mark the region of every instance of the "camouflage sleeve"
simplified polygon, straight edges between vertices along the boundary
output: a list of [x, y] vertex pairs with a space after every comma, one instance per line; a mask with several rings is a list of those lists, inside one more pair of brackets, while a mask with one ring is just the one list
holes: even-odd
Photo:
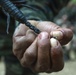
[[[49, 21], [53, 21], [54, 17], [58, 14], [55, 13], [59, 12], [60, 8], [61, 8], [66, 5], [69, 0], [59, 0], [60, 1], [52, 0], [26, 0], [26, 4], [24, 4], [24, 5], [21, 9], [21, 10], [25, 15], [26, 19], [31, 20], [38, 20]], [[64, 3], [62, 2], [64, 1]], [[63, 5], [62, 6], [62, 4], [63, 4]], [[25, 7], [24, 8], [24, 6], [25, 6]]]
[[28, 0], [26, 4], [25, 3], [25, 7], [21, 8], [21, 10], [25, 15], [26, 19], [35, 20], [47, 20], [45, 21], [50, 20], [52, 20], [53, 16], [53, 14], [49, 7], [45, 4], [45, 1], [47, 0], [42, 1], [44, 0], [40, 1], [40, 0], [39, 1], [33, 0]]
[[0, 9], [0, 56], [8, 55], [13, 54], [12, 49], [12, 37], [15, 25], [14, 24], [13, 20], [11, 19], [9, 28], [8, 32], [9, 30], [9, 34], [7, 34], [7, 18], [3, 12], [1, 8]]

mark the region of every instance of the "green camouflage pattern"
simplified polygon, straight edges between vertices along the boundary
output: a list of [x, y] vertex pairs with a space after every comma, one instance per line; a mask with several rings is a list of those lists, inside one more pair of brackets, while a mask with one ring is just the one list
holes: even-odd
[[38, 75], [38, 74], [31, 71], [30, 69], [22, 67], [19, 62], [15, 62], [11, 63], [9, 62], [7, 62], [5, 63], [6, 69], [5, 68], [6, 72], [5, 75]]

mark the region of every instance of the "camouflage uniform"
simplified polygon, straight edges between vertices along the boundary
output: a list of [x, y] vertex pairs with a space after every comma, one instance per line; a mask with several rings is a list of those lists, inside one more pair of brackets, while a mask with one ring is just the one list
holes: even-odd
[[[2, 18], [4, 17], [1, 17], [0, 24], [1, 25], [4, 27], [0, 27], [0, 54], [2, 55], [6, 55], [5, 58], [5, 63], [6, 71], [6, 75], [37, 75], [30, 70], [26, 68], [23, 68], [20, 64], [16, 57], [13, 55], [12, 50], [12, 42], [11, 38], [12, 40], [12, 35], [15, 27], [15, 24], [11, 24], [15, 22], [10, 21], [12, 22], [10, 23], [11, 25], [9, 29], [10, 34], [8, 35], [7, 36], [6, 29], [6, 17]], [[53, 17], [55, 16], [59, 10], [58, 8], [57, 7], [58, 7], [60, 7], [60, 6], [55, 3], [59, 2], [61, 5], [63, 2], [63, 1], [69, 1], [67, 0], [61, 0], [56, 2], [53, 0], [26, 0], [25, 6], [26, 4], [26, 6], [21, 8], [21, 10], [25, 15], [27, 19], [34, 20], [40, 20], [53, 21]], [[52, 5], [50, 5], [51, 2]], [[56, 5], [58, 6], [56, 7]], [[56, 10], [58, 9], [58, 11]], [[66, 3], [68, 2], [65, 2]], [[17, 26], [17, 23], [16, 25]]]

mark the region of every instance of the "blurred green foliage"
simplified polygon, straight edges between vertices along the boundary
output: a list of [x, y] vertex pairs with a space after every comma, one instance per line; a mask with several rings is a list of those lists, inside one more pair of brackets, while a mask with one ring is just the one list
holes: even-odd
[[76, 3], [76, 0], [70, 0], [74, 3]]

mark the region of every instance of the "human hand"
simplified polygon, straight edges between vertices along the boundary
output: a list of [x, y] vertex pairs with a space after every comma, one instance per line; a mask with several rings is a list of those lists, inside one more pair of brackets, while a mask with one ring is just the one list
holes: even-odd
[[[29, 28], [22, 24], [17, 27], [13, 36], [13, 51], [14, 53], [20, 61], [23, 66], [26, 67], [30, 68], [31, 69], [36, 72], [54, 72], [62, 70], [64, 66], [63, 55], [61, 44], [62, 44], [62, 45], [67, 43], [71, 40], [72, 36], [73, 35], [71, 30], [67, 29], [63, 29], [53, 23], [49, 22], [44, 22], [30, 21], [30, 23], [31, 23], [41, 30], [42, 32], [38, 35], [31, 30]], [[60, 41], [55, 40], [57, 39], [55, 39], [51, 37], [55, 37]], [[64, 39], [66, 39], [66, 42], [64, 42]], [[59, 33], [56, 33], [57, 32]]]

